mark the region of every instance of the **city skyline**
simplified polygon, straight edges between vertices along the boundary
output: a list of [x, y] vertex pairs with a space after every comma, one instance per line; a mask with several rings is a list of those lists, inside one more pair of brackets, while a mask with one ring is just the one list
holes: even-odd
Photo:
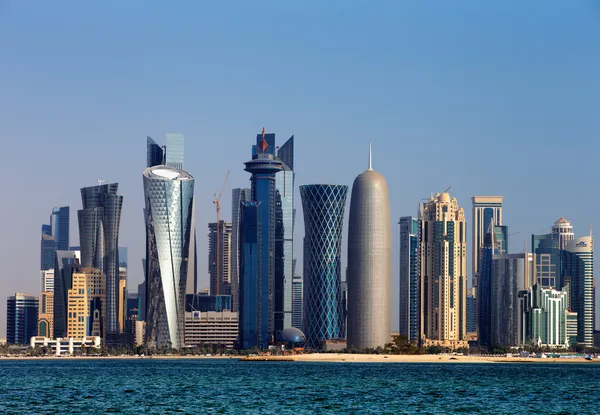
[[[125, 199], [120, 236], [121, 245], [130, 247], [129, 290], [143, 280], [141, 261], [144, 255], [143, 197], [138, 174], [144, 164], [138, 141], [151, 132], [182, 131], [186, 136], [186, 169], [196, 177], [203, 177], [196, 190], [196, 221], [200, 230], [215, 216], [212, 195], [226, 169], [233, 169], [228, 189], [248, 186], [247, 174], [237, 167], [247, 159], [247, 139], [264, 124], [267, 130], [296, 136], [296, 184], [326, 182], [350, 184], [364, 158], [363, 146], [371, 139], [379, 149], [377, 165], [390, 187], [393, 245], [392, 329], [397, 329], [398, 245], [397, 218], [413, 214], [417, 201], [450, 185], [466, 210], [469, 198], [478, 194], [503, 194], [504, 222], [521, 235], [510, 237], [514, 253], [533, 234], [544, 234], [562, 213], [573, 223], [575, 235], [586, 235], [596, 216], [591, 203], [580, 203], [590, 193], [567, 174], [549, 178], [546, 174], [556, 148], [573, 137], [595, 149], [590, 138], [598, 128], [592, 97], [599, 92], [594, 76], [600, 64], [591, 51], [596, 28], [594, 14], [580, 4], [565, 11], [550, 3], [532, 23], [538, 29], [553, 22], [564, 29], [566, 24], [575, 30], [532, 33], [526, 4], [512, 26], [513, 35], [488, 13], [465, 5], [467, 13], [485, 27], [479, 41], [489, 44], [484, 52], [458, 32], [465, 19], [455, 15], [447, 20], [446, 9], [428, 12], [421, 6], [411, 6], [419, 24], [396, 29], [384, 15], [401, 15], [400, 5], [386, 13], [376, 7], [367, 17], [368, 25], [352, 35], [359, 13], [341, 26], [341, 34], [325, 36], [322, 29], [307, 39], [310, 45], [323, 38], [326, 46], [342, 41], [337, 53], [342, 63], [328, 64], [317, 73], [310, 69], [305, 79], [299, 70], [286, 73], [282, 64], [254, 69], [233, 83], [240, 93], [225, 88], [223, 99], [219, 99], [220, 88], [237, 72], [227, 72], [201, 95], [204, 82], [187, 82], [202, 63], [185, 57], [192, 70], [182, 69], [181, 77], [168, 76], [174, 92], [163, 90], [165, 66], [136, 83], [139, 55], [119, 66], [123, 74], [112, 87], [112, 77], [95, 72], [92, 79], [86, 61], [73, 62], [64, 48], [54, 58], [35, 45], [49, 15], [63, 21], [58, 12], [44, 6], [25, 14], [40, 31], [26, 34], [7, 55], [7, 61], [20, 60], [25, 67], [10, 63], [0, 69], [6, 79], [14, 79], [15, 85], [7, 86], [5, 114], [1, 124], [2, 135], [21, 139], [7, 141], [7, 152], [31, 156], [32, 171], [18, 182], [4, 183], [9, 194], [19, 194], [22, 182], [37, 199], [1, 208], [3, 216], [13, 219], [2, 236], [1, 260], [11, 277], [0, 280], [2, 297], [19, 292], [37, 292], [39, 271], [26, 260], [39, 245], [39, 224], [45, 223], [51, 206], [70, 206], [73, 213], [80, 208], [78, 188], [93, 185], [98, 178], [118, 182]], [[436, 146], [451, 142], [444, 156], [432, 154], [427, 172], [415, 180], [408, 180], [418, 164], [403, 155], [401, 164], [396, 159], [404, 145], [426, 143]], [[384, 29], [415, 40], [416, 46], [399, 45], [410, 66], [385, 54]], [[572, 168], [582, 178], [597, 177], [593, 151], [577, 154]], [[452, 52], [465, 62], [459, 62], [439, 49], [419, 59], [421, 52], [442, 36], [457, 47]], [[199, 288], [207, 286], [206, 260], [207, 242], [199, 238]], [[128, 98], [157, 80], [159, 86], [151, 105]], [[488, 171], [488, 155], [511, 160], [507, 174]], [[272, 90], [280, 88], [294, 98], [306, 89], [315, 98], [279, 105], [283, 98]], [[303, 213], [299, 212], [295, 241], [298, 263], [302, 264]], [[286, 34], [265, 49], [265, 55], [280, 52], [281, 40], [300, 40], [285, 30]], [[73, 37], [74, 28], [67, 24], [58, 34], [49, 30], [48, 41]], [[88, 62], [119, 56], [124, 49], [107, 47]], [[55, 160], [69, 148], [69, 164], [48, 166], [40, 156]], [[38, 78], [30, 72], [42, 58], [53, 70]], [[216, 68], [251, 61], [257, 50], [234, 61], [226, 57]], [[446, 157], [453, 159], [458, 167], [449, 172], [436, 165]], [[75, 215], [70, 216], [71, 245], [78, 245]], [[366, 33], [376, 37], [376, 48], [367, 48], [360, 40]], [[430, 36], [424, 27], [425, 15], [439, 24]], [[262, 29], [247, 36], [264, 43], [270, 32]], [[309, 52], [293, 42], [292, 50], [308, 58], [323, 51]], [[534, 50], [537, 60], [523, 68], [523, 56]], [[14, 32], [19, 18], [0, 29], [7, 36]], [[559, 186], [562, 190], [559, 198], [538, 203]], [[167, 43], [179, 37], [172, 27], [164, 28]], [[116, 33], [125, 33], [125, 21], [117, 15]], [[98, 47], [116, 46], [115, 37], [99, 42]], [[73, 64], [80, 74], [68, 79], [73, 72], [59, 70]], [[217, 52], [210, 46], [202, 46], [214, 61]], [[374, 17], [383, 18], [382, 30], [374, 28]], [[492, 10], [507, 14], [507, 6], [493, 5]], [[190, 44], [182, 44], [176, 54], [192, 50]], [[205, 68], [202, 77], [211, 78], [215, 68]], [[80, 31], [82, 41], [91, 37], [90, 29]], [[14, 160], [8, 160], [7, 171], [19, 168]], [[272, 18], [282, 16], [281, 8], [269, 12]], [[511, 49], [498, 39], [509, 35]], [[229, 212], [230, 200], [223, 200], [223, 212]], [[65, 97], [60, 106], [51, 101], [57, 96]], [[515, 187], [518, 177], [527, 177], [527, 182]], [[310, 168], [316, 163], [328, 167], [320, 171]], [[522, 36], [528, 40], [522, 44], [510, 36]], [[388, 107], [388, 93], [398, 102]], [[259, 104], [242, 96], [263, 98]], [[387, 65], [379, 78], [381, 67], [378, 57]], [[487, 75], [481, 71], [489, 66], [495, 68]], [[90, 153], [100, 162], [88, 163]], [[293, 56], [284, 50], [281, 61]], [[348, 264], [343, 248], [342, 265]], [[349, 59], [359, 65], [349, 69]], [[222, 146], [228, 150], [206, 152]], [[366, 76], [370, 85], [360, 86]], [[577, 43], [577, 53], [568, 50]], [[157, 46], [164, 55], [169, 49]], [[203, 96], [201, 103], [191, 95]], [[83, 23], [91, 19], [84, 12]], [[36, 152], [25, 150], [34, 144]], [[10, 5], [11, 12], [22, 6]], [[575, 104], [577, 111], [565, 110]]]

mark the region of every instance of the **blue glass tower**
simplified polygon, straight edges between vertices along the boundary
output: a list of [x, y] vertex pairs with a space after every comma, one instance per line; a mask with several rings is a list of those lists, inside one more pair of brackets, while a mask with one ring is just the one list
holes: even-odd
[[342, 305], [341, 278], [341, 257], [343, 218], [348, 187], [344, 185], [305, 185], [300, 187], [305, 223], [304, 254], [304, 332], [307, 338], [307, 348], [320, 348], [322, 341], [339, 338], [343, 337], [344, 316]]
[[54, 207], [50, 219], [50, 224], [43, 224], [41, 230], [41, 264], [40, 269], [45, 270], [52, 269], [54, 264], [54, 252], [57, 250], [69, 250], [69, 206], [62, 207]]
[[275, 280], [274, 285], [275, 305], [275, 332], [279, 331], [292, 326], [292, 298], [293, 264], [294, 252], [293, 248], [294, 226], [294, 187], [295, 183], [294, 162], [294, 138], [293, 136], [277, 150], [277, 156], [282, 162], [282, 171], [276, 175], [275, 248]]
[[[256, 217], [257, 227], [260, 231], [259, 246], [252, 252], [259, 256], [257, 262], [257, 276], [259, 288], [256, 303], [258, 319], [258, 327], [253, 327], [252, 331], [260, 333], [257, 337], [254, 346], [265, 348], [274, 333], [274, 321], [275, 303], [274, 298], [275, 272], [275, 238], [276, 216], [276, 174], [282, 170], [282, 162], [274, 157], [275, 134], [265, 134], [263, 128], [263, 133], [257, 136], [257, 143], [253, 148], [252, 160], [245, 163], [245, 170], [251, 174], [251, 193], [252, 201], [259, 202], [256, 207], [258, 211]], [[240, 299], [245, 302], [244, 306], [240, 305], [243, 314], [247, 311], [243, 309], [248, 307], [247, 292], [242, 292], [246, 287], [240, 283]], [[255, 320], [249, 320], [242, 316], [245, 325]], [[245, 261], [249, 253], [242, 251], [242, 256]], [[242, 278], [246, 279], [247, 269], [243, 270]], [[244, 249], [249, 248], [243, 239], [242, 242]], [[242, 330], [251, 329], [248, 325]], [[246, 228], [246, 224], [242, 224], [242, 228]]]
[[400, 318], [399, 331], [401, 335], [405, 335], [409, 341], [419, 340], [420, 330], [420, 284], [421, 268], [420, 264], [421, 254], [421, 218], [409, 217], [401, 217], [399, 221], [400, 229], [400, 294], [399, 299], [400, 307], [399, 314]]

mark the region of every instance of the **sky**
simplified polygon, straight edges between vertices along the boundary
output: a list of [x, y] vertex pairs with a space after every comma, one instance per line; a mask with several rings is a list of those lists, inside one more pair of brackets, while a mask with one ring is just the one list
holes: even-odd
[[[598, 214], [600, 99], [600, 7], [594, 0], [562, 1], [555, 0], [484, 2], [478, 0], [384, 1], [151, 1], [57, 2], [0, 0], [0, 141], [2, 148], [0, 218], [4, 218], [0, 235], [0, 338], [5, 334], [5, 297], [16, 292], [39, 293], [40, 226], [47, 222], [53, 206], [71, 206], [71, 245], [78, 245], [76, 210], [81, 209], [80, 188], [104, 180], [117, 182], [124, 199], [119, 245], [129, 247], [129, 288], [134, 291], [143, 278], [141, 261], [145, 251], [142, 175], [145, 165], [147, 135], [163, 144], [167, 131], [185, 134], [185, 167], [195, 178], [196, 214], [200, 287], [207, 287], [207, 223], [216, 219], [213, 195], [231, 169], [222, 201], [222, 219], [231, 219], [231, 188], [250, 187], [243, 163], [251, 158], [251, 147], [262, 128], [275, 133], [278, 144], [295, 135], [296, 184], [330, 183], [352, 185], [354, 178], [368, 167], [368, 143], [373, 142], [373, 167], [388, 179], [393, 227], [393, 329], [398, 328], [398, 217], [415, 214], [418, 201], [449, 187], [470, 220], [472, 195], [504, 195], [504, 221], [511, 233], [509, 252], [520, 252], [533, 233], [546, 233], [562, 214], [574, 223], [576, 235], [587, 235]], [[301, 265], [303, 226], [301, 200], [297, 191], [296, 255]]]

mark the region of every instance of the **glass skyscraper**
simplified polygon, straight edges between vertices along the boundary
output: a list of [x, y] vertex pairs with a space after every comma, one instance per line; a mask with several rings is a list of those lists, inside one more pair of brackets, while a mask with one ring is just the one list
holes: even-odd
[[239, 311], [239, 297], [240, 271], [241, 240], [240, 238], [241, 232], [242, 202], [249, 201], [251, 200], [251, 190], [246, 188], [237, 188], [232, 190], [232, 221], [231, 244], [231, 265], [230, 269], [231, 279], [232, 311], [236, 312]]
[[303, 307], [303, 283], [302, 276], [294, 274], [292, 284], [292, 327], [294, 327], [301, 330], [303, 325], [302, 323]]
[[[257, 227], [260, 231], [260, 245], [256, 251], [259, 256], [257, 263], [257, 276], [260, 288], [256, 294], [262, 298], [256, 298], [258, 320], [248, 319], [242, 315], [240, 319], [240, 332], [246, 331], [260, 333], [253, 341], [258, 341], [253, 346], [265, 348], [274, 333], [275, 325], [275, 264], [276, 252], [275, 247], [277, 200], [276, 174], [282, 170], [282, 162], [274, 157], [275, 143], [275, 134], [261, 134], [257, 135], [257, 143], [252, 149], [252, 160], [245, 163], [245, 170], [251, 174], [251, 201], [258, 202], [255, 207], [260, 211], [254, 215], [258, 221]], [[244, 302], [244, 307], [248, 307], [247, 292], [241, 292], [240, 297]], [[250, 321], [259, 322], [260, 331], [257, 327], [249, 327]], [[240, 283], [241, 291], [248, 287], [244, 279], [244, 284]], [[242, 256], [246, 262], [248, 253], [242, 251]], [[247, 275], [247, 267], [243, 272], [243, 280]], [[245, 344], [249, 337], [243, 334]], [[244, 240], [242, 243], [245, 248], [249, 247]], [[240, 306], [243, 314], [247, 311]]]
[[123, 200], [123, 196], [117, 194], [118, 188], [118, 183], [107, 183], [81, 189], [83, 209], [78, 211], [78, 217], [82, 268], [97, 268], [104, 273], [106, 280], [106, 305], [104, 313], [107, 341], [120, 334], [119, 322], [124, 321], [125, 316], [119, 316], [119, 310], [125, 313], [124, 309], [120, 306], [123, 296], [119, 274], [119, 260], [118, 243], [120, 222]]
[[7, 298], [7, 313], [6, 340], [8, 344], [29, 344], [30, 338], [37, 335], [38, 298], [27, 294], [18, 293]]
[[421, 275], [420, 258], [421, 253], [420, 249], [421, 243], [421, 219], [413, 217], [401, 217], [399, 221], [400, 229], [400, 292], [399, 301], [400, 307], [399, 314], [400, 318], [399, 327], [399, 333], [406, 336], [408, 340], [413, 341], [419, 340], [420, 328], [419, 318], [420, 316], [420, 279]]
[[570, 287], [572, 303], [570, 306], [571, 310], [577, 312], [577, 342], [589, 347], [593, 347], [593, 287], [593, 240], [592, 235], [571, 240], [566, 243], [566, 251], [564, 252], [565, 264], [565, 274], [569, 277], [572, 286]]
[[293, 248], [294, 226], [294, 187], [295, 183], [294, 162], [294, 138], [293, 136], [277, 150], [277, 155], [282, 164], [282, 171], [276, 175], [275, 248], [275, 281], [274, 285], [275, 303], [275, 330], [279, 331], [292, 326], [292, 298], [293, 264], [294, 252]]
[[171, 347], [178, 348], [184, 345], [184, 324], [186, 292], [189, 260], [194, 253], [190, 251], [193, 228], [193, 219], [194, 179], [189, 173], [175, 168], [164, 166], [154, 166], [145, 170], [143, 175], [145, 206], [144, 212], [146, 225], [147, 247], [145, 271], [146, 271], [146, 343], [153, 348]]
[[317, 349], [321, 347], [321, 343], [325, 340], [343, 338], [344, 314], [342, 308], [341, 275], [341, 257], [343, 218], [348, 187], [344, 185], [305, 185], [300, 187], [305, 223], [304, 254], [304, 309], [303, 330], [307, 338], [307, 347]]
[[166, 133], [166, 153], [165, 157], [167, 166], [182, 170], [184, 169], [184, 138], [183, 134], [173, 133]]
[[69, 250], [69, 206], [63, 207], [54, 207], [50, 217], [50, 223], [42, 225], [41, 232], [41, 270], [48, 270], [53, 268], [54, 264], [54, 252], [57, 250]]
[[532, 251], [534, 259], [535, 273], [538, 284], [545, 288], [553, 288], [559, 291], [563, 285], [562, 277], [563, 273], [562, 257], [563, 256], [559, 245], [560, 241], [557, 234], [545, 234], [541, 235], [532, 235]]

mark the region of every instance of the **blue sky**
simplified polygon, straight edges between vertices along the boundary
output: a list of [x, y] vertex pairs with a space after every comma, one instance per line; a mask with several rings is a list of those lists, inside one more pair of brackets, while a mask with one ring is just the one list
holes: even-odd
[[[130, 288], [142, 281], [141, 259], [144, 254], [142, 172], [145, 166], [145, 138], [148, 134], [161, 143], [166, 132], [182, 132], [186, 138], [186, 169], [195, 176], [201, 286], [208, 286], [206, 224], [216, 217], [211, 197], [230, 168], [231, 174], [222, 205], [223, 217], [230, 218], [230, 188], [250, 186], [242, 163], [250, 158], [250, 146], [262, 127], [277, 134], [278, 144], [295, 134], [297, 184], [330, 183], [349, 185], [367, 166], [368, 141], [373, 141], [373, 166], [388, 179], [393, 223], [401, 216], [413, 214], [420, 199], [449, 186], [471, 221], [470, 197], [479, 193], [505, 196], [504, 220], [513, 233], [508, 250], [519, 252], [532, 233], [546, 233], [562, 213], [575, 224], [576, 234], [587, 234], [600, 200], [594, 184], [599, 173], [598, 134], [600, 127], [600, 8], [595, 1], [431, 1], [427, 2], [307, 1], [179, 1], [33, 2], [0, 0], [0, 138], [3, 152], [0, 216], [5, 218], [0, 235], [0, 299], [15, 292], [39, 292], [39, 234], [54, 205], [71, 205], [71, 244], [77, 243], [76, 210], [81, 208], [79, 188], [95, 184], [97, 179], [119, 182], [124, 199], [120, 243], [129, 247]], [[394, 224], [393, 327], [397, 327], [398, 229]], [[302, 215], [298, 193], [297, 257], [301, 259]], [[0, 308], [0, 327], [4, 326], [5, 302]]]

